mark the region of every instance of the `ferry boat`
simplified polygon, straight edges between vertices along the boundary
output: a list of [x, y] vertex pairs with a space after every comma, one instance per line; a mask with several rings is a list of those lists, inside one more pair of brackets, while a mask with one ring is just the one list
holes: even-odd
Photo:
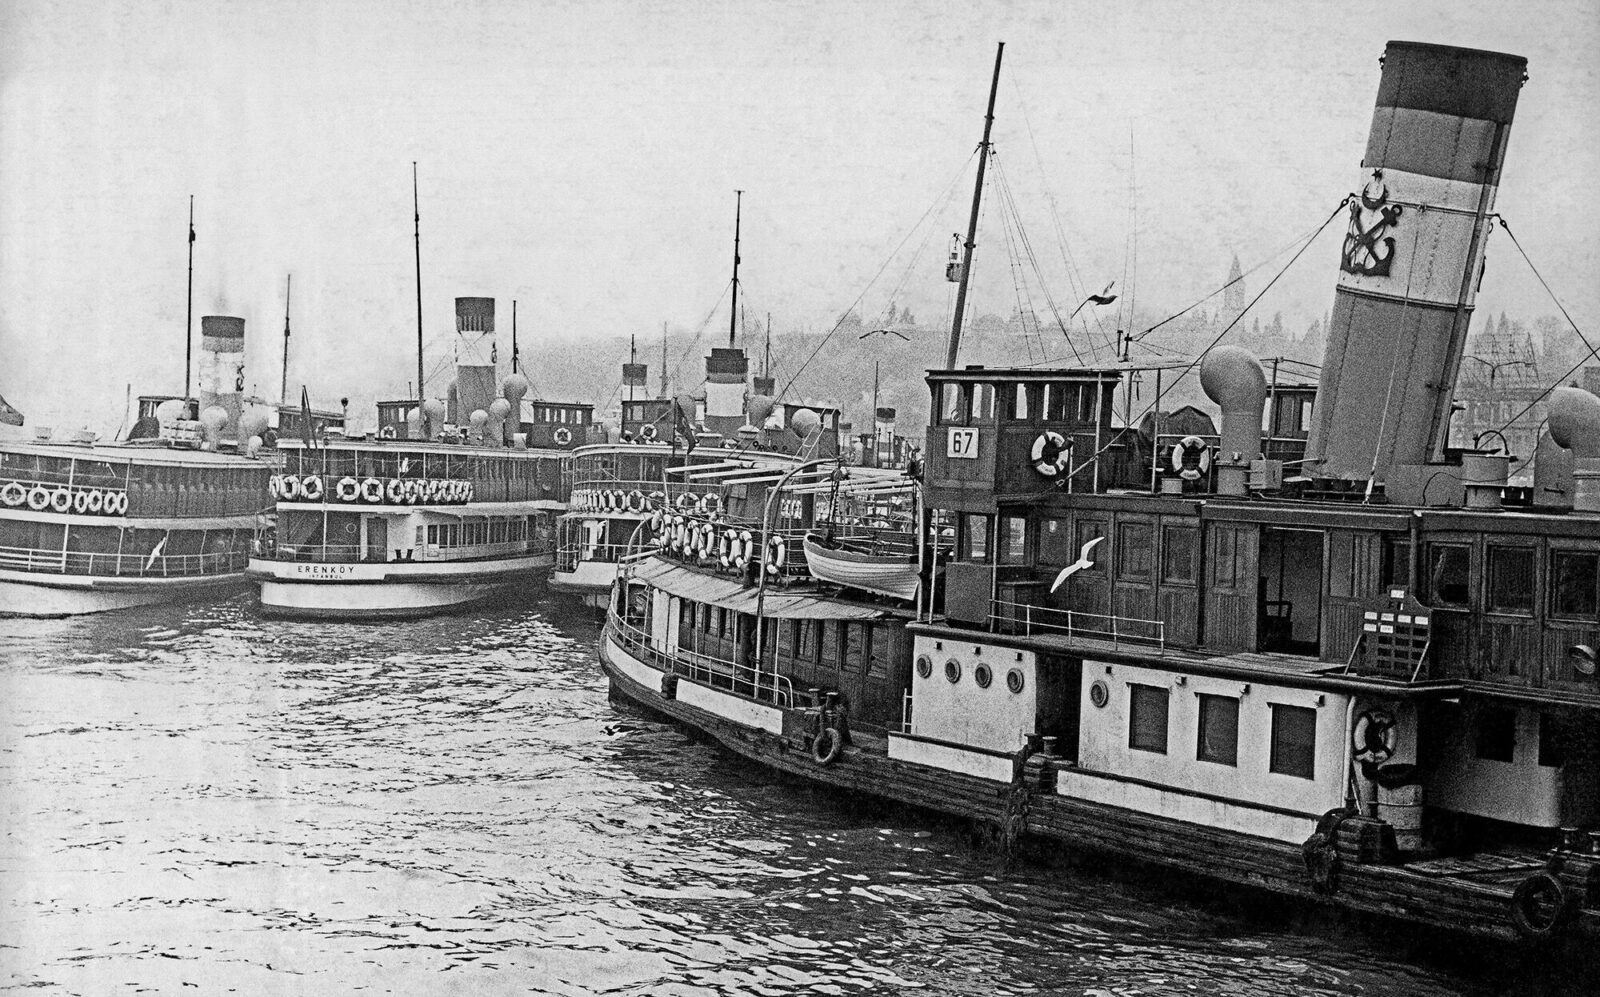
[[[1264, 439], [1265, 376], [1257, 360], [1238, 347], [1209, 350], [1200, 367], [1201, 385], [1221, 417], [1214, 443], [1190, 434], [1169, 446], [1114, 417], [1132, 365], [956, 370], [959, 304], [946, 368], [927, 375], [932, 403], [918, 529], [922, 586], [914, 598], [860, 595], [772, 557], [760, 571], [729, 574], [672, 545], [626, 558], [608, 609], [599, 658], [614, 695], [668, 716], [765, 765], [815, 782], [972, 818], [1004, 843], [1091, 851], [1374, 917], [1508, 941], [1568, 940], [1592, 952], [1600, 921], [1600, 398], [1572, 386], [1549, 395], [1553, 459], [1534, 495], [1506, 486], [1507, 455], [1447, 450], [1452, 392], [1483, 257], [1484, 239], [1526, 61], [1516, 56], [1408, 42], [1388, 43], [1359, 195], [1351, 201], [1327, 349], [1306, 439]], [[782, 548], [786, 480], [742, 500], [761, 550]], [[955, 547], [941, 575], [926, 552], [947, 528]]]
[[420, 616], [466, 606], [514, 586], [541, 583], [554, 563], [554, 522], [566, 506], [561, 461], [593, 428], [592, 405], [528, 400], [528, 379], [516, 370], [495, 385], [494, 298], [457, 298], [457, 378], [448, 400], [379, 402], [377, 431], [365, 439], [279, 440], [284, 466], [271, 482], [278, 522], [248, 566], [248, 577], [259, 583], [261, 608], [267, 615], [359, 619]]
[[126, 441], [103, 443], [86, 431], [58, 441], [47, 428], [37, 428], [33, 440], [0, 440], [0, 615], [51, 617], [92, 613], [226, 593], [230, 587], [242, 587], [251, 541], [269, 513], [268, 481], [271, 470], [260, 448], [267, 421], [262, 413], [243, 408], [231, 367], [243, 357], [243, 319], [226, 316], [202, 317], [202, 374], [200, 399], [158, 396], [140, 399], [140, 415]]

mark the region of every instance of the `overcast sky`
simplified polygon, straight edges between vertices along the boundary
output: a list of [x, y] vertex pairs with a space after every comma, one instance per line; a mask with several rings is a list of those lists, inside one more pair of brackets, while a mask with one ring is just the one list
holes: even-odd
[[[135, 395], [182, 388], [188, 196], [195, 195], [194, 317], [221, 312], [247, 319], [250, 387], [277, 396], [286, 274], [294, 274], [291, 395], [303, 381], [320, 402], [400, 395], [416, 374], [411, 162], [419, 163], [425, 333], [442, 359], [456, 295], [494, 295], [505, 340], [515, 297], [525, 358], [537, 365], [539, 348], [702, 325], [728, 284], [735, 187], [745, 189], [742, 278], [752, 316], [773, 312], [776, 329], [824, 329], [882, 272], [858, 307], [869, 321], [894, 298], [929, 322], [948, 307], [942, 268], [950, 232], [965, 228], [971, 165], [998, 40], [1007, 42], [995, 131], [1000, 166], [1056, 300], [1072, 306], [1053, 209], [1085, 285], [1125, 277], [1137, 218], [1137, 297], [1142, 309], [1180, 308], [1219, 285], [1235, 252], [1249, 268], [1318, 226], [1356, 181], [1386, 40], [1405, 39], [1508, 51], [1530, 59], [1497, 206], [1590, 338], [1598, 330], [1600, 3], [1457, 0], [1424, 3], [834, 2], [188, 2], [6, 0], [0, 21], [0, 393], [38, 422], [116, 428], [127, 384]], [[1338, 232], [1328, 233], [1260, 307], [1305, 322], [1331, 304]], [[1479, 307], [1529, 316], [1556, 311], [1503, 235], [1496, 235]], [[1007, 315], [1017, 302], [992, 196], [978, 254], [975, 308]]]

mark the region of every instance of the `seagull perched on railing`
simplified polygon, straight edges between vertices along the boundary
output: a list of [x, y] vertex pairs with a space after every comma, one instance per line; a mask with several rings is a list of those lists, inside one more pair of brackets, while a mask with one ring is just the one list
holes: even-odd
[[1079, 559], [1061, 570], [1058, 574], [1051, 587], [1051, 593], [1055, 592], [1070, 577], [1077, 572], [1093, 565], [1092, 552], [1097, 545], [1103, 541], [1104, 537], [1095, 537], [1086, 542], [1081, 549]]

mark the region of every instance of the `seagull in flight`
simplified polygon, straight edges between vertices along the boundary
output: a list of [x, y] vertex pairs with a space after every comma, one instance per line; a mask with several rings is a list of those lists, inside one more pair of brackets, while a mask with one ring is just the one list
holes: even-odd
[[910, 338], [897, 330], [887, 328], [873, 329], [863, 334], [857, 339], [864, 339], [869, 336], [877, 334], [897, 336], [905, 341], [910, 342]]
[[1059, 572], [1050, 590], [1053, 593], [1075, 573], [1093, 565], [1092, 553], [1095, 547], [1104, 540], [1104, 537], [1095, 537], [1086, 542], [1081, 549], [1079, 559]]

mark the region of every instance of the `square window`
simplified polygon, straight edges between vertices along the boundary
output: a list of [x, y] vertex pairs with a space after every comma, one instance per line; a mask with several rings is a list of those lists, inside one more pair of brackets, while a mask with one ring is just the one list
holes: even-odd
[[1410, 572], [1410, 558], [1411, 546], [1409, 541], [1386, 535], [1382, 540], [1382, 579], [1381, 584], [1385, 587], [1409, 587], [1411, 583]]
[[1198, 543], [1198, 530], [1187, 527], [1169, 527], [1164, 530], [1162, 556], [1162, 582], [1192, 584], [1196, 577], [1195, 565]]
[[961, 384], [953, 382], [946, 382], [940, 385], [940, 423], [950, 425], [964, 425], [966, 409]]
[[1564, 551], [1552, 551], [1551, 556], [1551, 583], [1552, 587], [1551, 612], [1555, 615], [1593, 620], [1600, 615], [1600, 552]]
[[1145, 579], [1150, 577], [1153, 557], [1153, 526], [1143, 523], [1123, 523], [1118, 526], [1117, 537], [1117, 577], [1124, 579]]
[[1129, 747], [1133, 749], [1165, 754], [1167, 750], [1168, 730], [1169, 689], [1161, 687], [1130, 683]]
[[1271, 772], [1314, 780], [1316, 713], [1315, 709], [1271, 703], [1271, 744], [1269, 768]]
[[994, 394], [994, 386], [987, 384], [976, 384], [971, 386], [971, 397], [970, 417], [973, 424], [991, 420], [993, 416]]
[[1197, 759], [1233, 766], [1237, 764], [1237, 747], [1239, 700], [1232, 697], [1201, 694], [1198, 698], [1198, 730]]
[[1535, 577], [1535, 552], [1534, 548], [1489, 546], [1487, 550], [1486, 562], [1487, 580], [1487, 609], [1491, 611], [1531, 615], [1534, 607]]
[[[1107, 532], [1106, 523], [1094, 520], [1080, 520], [1077, 524], [1077, 536], [1074, 548], [1066, 552], [1066, 557], [1061, 563], [1066, 564], [1076, 561], [1084, 546], [1093, 539], [1105, 537]], [[1105, 544], [1101, 544], [1091, 551], [1091, 564], [1083, 572], [1104, 570], [1100, 558], [1104, 553]]]
[[1005, 516], [1000, 519], [998, 558], [1000, 563], [1009, 564], [1023, 564], [1027, 562], [1026, 534], [1026, 518], [1019, 516]]
[[1479, 759], [1510, 763], [1514, 761], [1516, 738], [1516, 709], [1504, 707], [1485, 707], [1478, 714], [1476, 726], [1476, 755]]
[[988, 547], [989, 517], [981, 514], [965, 514], [962, 519], [965, 560], [983, 562], [988, 560]]
[[1063, 518], [1048, 517], [1041, 520], [1039, 527], [1039, 545], [1038, 558], [1041, 563], [1049, 565], [1066, 565], [1076, 560], [1076, 554], [1071, 545], [1071, 536], [1068, 521]]
[[1465, 544], [1431, 544], [1427, 546], [1428, 597], [1434, 605], [1465, 607], [1468, 603], [1470, 588], [1470, 550]]

